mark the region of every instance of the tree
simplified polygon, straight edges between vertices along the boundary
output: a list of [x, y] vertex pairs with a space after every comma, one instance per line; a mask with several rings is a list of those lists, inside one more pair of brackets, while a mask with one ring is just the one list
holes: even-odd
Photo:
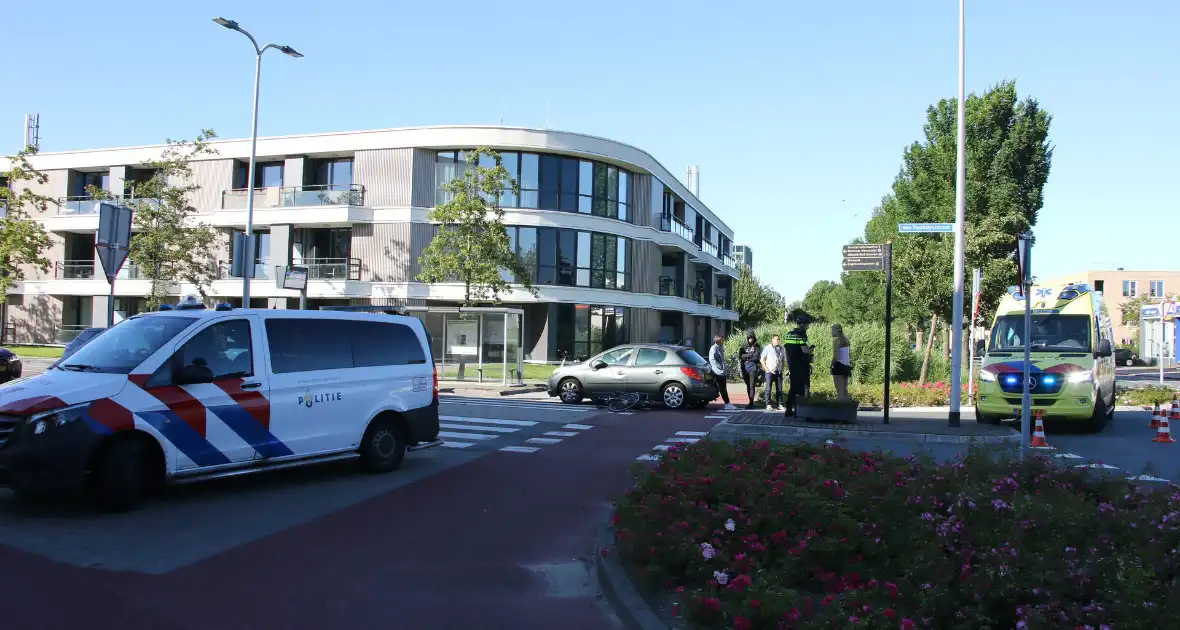
[[739, 315], [738, 326], [743, 329], [753, 327], [769, 322], [780, 322], [785, 308], [785, 302], [781, 295], [758, 280], [748, 266], [742, 266], [739, 270], [740, 274], [733, 291], [733, 308]]
[[[981, 267], [983, 272], [981, 309], [994, 310], [1007, 287], [1017, 283], [1015, 254], [1018, 234], [1035, 225], [1043, 203], [1043, 189], [1050, 171], [1052, 148], [1048, 140], [1051, 117], [1033, 98], [1018, 99], [1015, 82], [1002, 82], [980, 96], [971, 94], [966, 103], [967, 148], [966, 230], [966, 268]], [[902, 167], [890, 192], [865, 228], [869, 242], [894, 241], [894, 289], [914, 308], [948, 322], [952, 315], [953, 238], [917, 234], [897, 238], [898, 222], [953, 222], [955, 213], [956, 149], [956, 100], [945, 99], [928, 109], [923, 142], [915, 142], [904, 150]]]
[[[0, 220], [0, 305], [6, 301], [8, 292], [14, 283], [25, 279], [24, 266], [30, 266], [47, 272], [50, 262], [42, 253], [52, 244], [50, 238], [41, 224], [31, 218], [33, 209], [43, 213], [47, 211], [50, 204], [57, 205], [57, 201], [36, 192], [30, 185], [44, 185], [49, 177], [30, 166], [29, 157], [38, 152], [35, 147], [29, 146], [8, 159], [8, 170], [0, 173], [0, 207], [3, 211], [3, 216]], [[16, 192], [18, 181], [27, 183]]]
[[503, 166], [498, 152], [483, 147], [465, 153], [466, 165], [460, 175], [443, 185], [443, 189], [453, 197], [448, 202], [434, 208], [428, 216], [431, 221], [438, 224], [436, 234], [422, 254], [419, 279], [427, 283], [459, 281], [464, 285], [463, 306], [470, 306], [483, 301], [499, 302], [501, 293], [510, 289], [510, 282], [505, 276], [511, 273], [533, 296], [537, 293], [530, 280], [530, 272], [514, 253], [503, 222], [504, 212], [499, 205], [500, 195], [506, 190], [519, 191], [518, 184]]
[[[173, 284], [185, 282], [195, 285], [201, 296], [205, 298], [208, 285], [217, 277], [218, 269], [212, 259], [217, 237], [216, 229], [195, 220], [196, 209], [190, 205], [189, 199], [201, 187], [191, 182], [191, 161], [202, 156], [213, 156], [219, 153], [207, 143], [217, 137], [213, 130], [203, 129], [193, 141], [166, 140], [167, 147], [158, 159], [143, 162], [141, 167], [153, 173], [149, 179], [129, 185], [124, 203], [132, 208], [134, 232], [131, 239], [129, 257], [151, 283], [147, 303], [148, 310], [153, 310], [161, 304]], [[112, 193], [90, 186], [87, 190], [94, 199], [110, 198]]]

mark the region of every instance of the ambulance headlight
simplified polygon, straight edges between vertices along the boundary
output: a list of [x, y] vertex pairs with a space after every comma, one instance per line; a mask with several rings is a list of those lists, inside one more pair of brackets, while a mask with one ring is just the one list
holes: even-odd
[[32, 426], [34, 434], [40, 434], [51, 428], [58, 427], [76, 421], [85, 417], [90, 403], [80, 404], [34, 414], [28, 418], [28, 424]]
[[982, 382], [995, 382], [996, 376], [993, 372], [985, 371], [981, 371], [979, 375], [979, 380]]
[[1068, 382], [1073, 383], [1079, 383], [1090, 382], [1094, 379], [1092, 373], [1088, 371], [1072, 372], [1068, 378]]

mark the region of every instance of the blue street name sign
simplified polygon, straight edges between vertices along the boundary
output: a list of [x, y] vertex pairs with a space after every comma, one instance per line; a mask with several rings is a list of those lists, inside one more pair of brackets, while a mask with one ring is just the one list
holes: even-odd
[[898, 225], [899, 233], [954, 233], [955, 223], [903, 223]]

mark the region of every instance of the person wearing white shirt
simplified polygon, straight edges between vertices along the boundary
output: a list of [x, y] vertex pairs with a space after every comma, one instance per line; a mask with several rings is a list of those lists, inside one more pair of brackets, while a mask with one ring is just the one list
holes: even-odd
[[[761, 356], [761, 365], [765, 374], [765, 396], [767, 409], [781, 409], [784, 356], [784, 351], [781, 345], [781, 338], [777, 334], [772, 336], [771, 341], [763, 350]], [[774, 399], [771, 395], [773, 389], [775, 393]]]
[[850, 358], [850, 343], [839, 324], [834, 324], [831, 328], [833, 340], [833, 360], [831, 364], [831, 371], [838, 399], [846, 401], [850, 399], [848, 389], [852, 368]]
[[724, 403], [723, 409], [728, 410], [732, 410], [736, 408], [731, 404], [727, 389], [727, 372], [724, 357], [724, 338], [719, 335], [714, 337], [714, 345], [710, 348], [709, 359], [710, 368], [714, 375], [714, 380]]

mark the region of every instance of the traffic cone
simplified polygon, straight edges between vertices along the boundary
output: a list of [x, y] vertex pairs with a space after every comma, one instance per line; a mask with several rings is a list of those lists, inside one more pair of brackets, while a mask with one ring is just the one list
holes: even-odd
[[1033, 435], [1029, 445], [1032, 448], [1051, 448], [1047, 442], [1043, 422], [1043, 412], [1038, 410], [1036, 413], [1035, 426]]
[[1159, 428], [1160, 424], [1160, 418], [1165, 415], [1160, 403], [1156, 403], [1153, 412], [1151, 424], [1150, 423], [1149, 428]]
[[[1169, 416], [1162, 416], [1160, 425], [1157, 430], [1157, 434], [1152, 441], [1158, 443], [1175, 443], [1175, 442], [1170, 433], [1169, 420]], [[1171, 415], [1180, 420], [1180, 411], [1177, 411], [1174, 406]]]

